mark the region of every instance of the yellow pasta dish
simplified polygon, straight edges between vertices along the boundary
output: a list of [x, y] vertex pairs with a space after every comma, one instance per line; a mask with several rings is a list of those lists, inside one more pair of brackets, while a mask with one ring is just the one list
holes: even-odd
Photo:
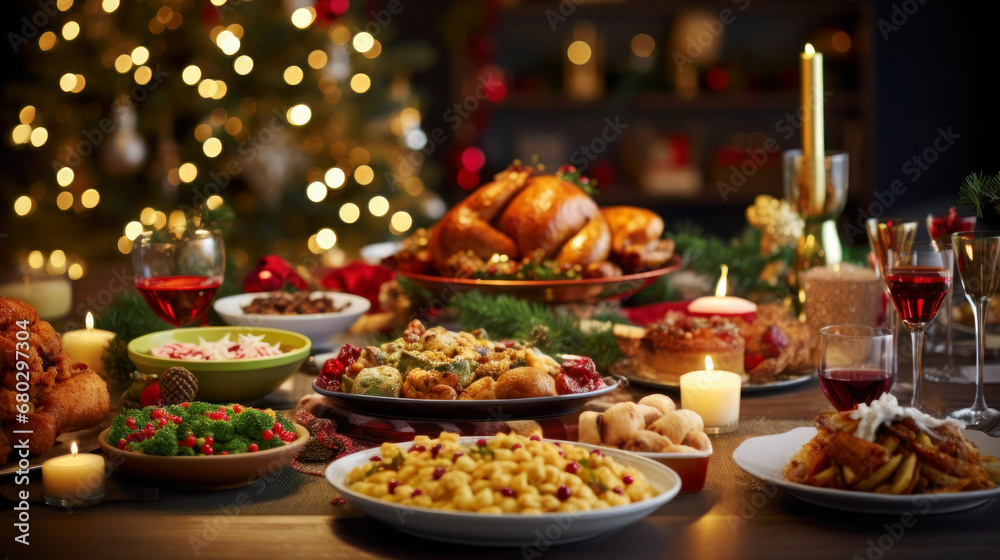
[[543, 441], [537, 436], [526, 437], [512, 434], [500, 434], [488, 440], [480, 439], [472, 446], [461, 445], [456, 434], [442, 432], [438, 439], [417, 436], [408, 452], [386, 442], [370, 464], [357, 467], [349, 473], [346, 482], [350, 489], [369, 496], [400, 504], [438, 509], [498, 514], [505, 513], [537, 514], [555, 512], [587, 511], [634, 503], [657, 495], [639, 470], [621, 464], [600, 452], [573, 445]]

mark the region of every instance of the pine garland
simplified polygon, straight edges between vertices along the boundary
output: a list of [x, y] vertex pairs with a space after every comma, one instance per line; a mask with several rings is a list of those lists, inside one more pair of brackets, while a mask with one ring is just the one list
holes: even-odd
[[581, 320], [572, 314], [555, 312], [551, 306], [503, 295], [499, 296], [487, 296], [475, 290], [456, 296], [451, 303], [458, 315], [462, 328], [468, 330], [484, 328], [491, 339], [513, 339], [525, 341], [556, 358], [564, 354], [586, 355], [594, 360], [600, 371], [605, 372], [611, 364], [624, 357], [610, 328], [610, 324], [627, 322], [622, 316], [608, 309], [599, 309], [590, 320]]
[[128, 356], [127, 345], [133, 339], [149, 333], [172, 328], [170, 325], [158, 318], [138, 292], [127, 290], [114, 298], [109, 307], [95, 318], [95, 327], [113, 332], [117, 335], [109, 344], [107, 354], [103, 359], [108, 372], [115, 380], [124, 381], [129, 379], [130, 373], [136, 369]]
[[1000, 215], [1000, 174], [987, 176], [974, 173], [965, 178], [959, 189], [959, 203], [972, 206], [975, 211], [977, 217], [982, 218], [984, 208], [991, 205]]

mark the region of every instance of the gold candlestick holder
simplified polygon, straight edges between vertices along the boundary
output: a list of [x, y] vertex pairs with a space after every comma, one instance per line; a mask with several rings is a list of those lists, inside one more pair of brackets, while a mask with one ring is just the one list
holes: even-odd
[[816, 188], [815, 174], [811, 172], [810, 165], [803, 157], [801, 150], [788, 150], [783, 153], [783, 172], [785, 198], [789, 201], [803, 221], [802, 232], [796, 244], [794, 263], [789, 278], [790, 284], [796, 296], [797, 307], [801, 311], [805, 298], [805, 293], [801, 288], [799, 276], [802, 272], [816, 266], [830, 266], [841, 263], [843, 256], [843, 249], [836, 225], [836, 220], [844, 209], [848, 190], [848, 153], [827, 151], [824, 160], [826, 182], [822, 188]]

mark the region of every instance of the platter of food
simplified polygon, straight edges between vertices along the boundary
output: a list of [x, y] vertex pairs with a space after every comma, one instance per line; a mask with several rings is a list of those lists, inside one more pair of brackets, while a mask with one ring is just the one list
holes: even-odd
[[631, 206], [600, 207], [585, 190], [591, 183], [570, 165], [549, 176], [532, 167], [515, 163], [453, 207], [432, 228], [419, 230], [402, 242], [402, 248], [384, 262], [398, 271], [399, 275], [432, 292], [446, 294], [470, 289], [552, 303], [590, 302], [624, 297], [681, 268], [682, 259], [674, 253], [674, 241], [662, 238], [665, 224], [653, 211]]
[[413, 320], [399, 339], [378, 346], [358, 347], [346, 344], [335, 354], [323, 354], [314, 357], [321, 370], [313, 384], [314, 391], [364, 412], [407, 418], [500, 420], [514, 418], [554, 416], [576, 411], [588, 400], [615, 391], [621, 382], [612, 377], [601, 377], [591, 359], [583, 356], [563, 356], [562, 364], [534, 348], [512, 340], [492, 341], [482, 329], [470, 332], [448, 330], [440, 326], [427, 329], [419, 320]]
[[161, 484], [192, 490], [219, 490], [249, 485], [289, 464], [309, 439], [309, 430], [292, 422], [280, 412], [236, 405], [219, 405], [202, 402], [187, 402], [176, 405], [128, 409], [117, 415], [111, 425], [100, 433], [98, 442], [102, 452], [119, 469], [130, 474], [154, 480]]
[[198, 327], [159, 331], [133, 339], [128, 345], [128, 355], [138, 370], [146, 374], [158, 374], [172, 367], [185, 367], [198, 379], [197, 399], [218, 402], [230, 402], [259, 398], [277, 389], [308, 357], [311, 347], [309, 338], [297, 333], [279, 329], [256, 327]]
[[[37, 456], [28, 457], [28, 465], [26, 470], [32, 470], [40, 468], [43, 462], [56, 457], [71, 454], [71, 443], [76, 442], [78, 447], [78, 452], [82, 453], [97, 450], [99, 446], [100, 433], [111, 424], [114, 414], [109, 414], [105, 420], [94, 426], [59, 434], [50, 448], [45, 452]], [[0, 477], [15, 473], [20, 467], [17, 461], [13, 460], [4, 465], [0, 465]]]
[[615, 334], [619, 344], [627, 358], [613, 371], [633, 382], [656, 389], [679, 389], [681, 374], [703, 369], [705, 356], [711, 356], [716, 368], [740, 374], [743, 380], [741, 393], [767, 392], [805, 383], [816, 376], [815, 357], [816, 337], [801, 323], [779, 305], [765, 304], [760, 306], [752, 320], [741, 317], [697, 317], [678, 310], [670, 310], [659, 320], [646, 327], [615, 325]]
[[309, 337], [314, 348], [327, 348], [331, 346], [330, 337], [345, 331], [370, 309], [371, 305], [367, 299], [353, 294], [326, 291], [289, 293], [280, 292], [248, 293], [221, 298], [213, 304], [215, 310], [226, 324], [233, 326], [276, 328], [295, 332]]
[[785, 489], [789, 494], [812, 504], [847, 511], [877, 514], [926, 514], [947, 513], [973, 508], [1000, 496], [1000, 440], [975, 431], [964, 431], [956, 421], [940, 421], [910, 408], [899, 407], [891, 395], [887, 394], [870, 405], [862, 404], [854, 411], [820, 414], [816, 420], [816, 427], [803, 427], [781, 434], [751, 438], [743, 442], [734, 453], [734, 459], [739, 467], [749, 474]]
[[[112, 407], [106, 381], [87, 365], [71, 358], [64, 350], [61, 338], [49, 322], [41, 320], [33, 306], [15, 299], [0, 296], [0, 407], [0, 475], [16, 471], [21, 460], [27, 460], [30, 468], [37, 468], [45, 459], [69, 453], [70, 443], [76, 441], [80, 449], [95, 449], [95, 433], [107, 422]], [[15, 447], [21, 438], [28, 441], [29, 458], [22, 458]], [[14, 431], [30, 432], [29, 438]]]
[[409, 534], [440, 541], [483, 546], [532, 546], [542, 533], [551, 544], [577, 542], [611, 532], [640, 520], [674, 498], [682, 485], [676, 473], [660, 463], [622, 451], [591, 445], [504, 434], [488, 439], [443, 433], [435, 440], [423, 435], [406, 444], [383, 444], [381, 448], [357, 452], [332, 463], [324, 473], [328, 481], [346, 500], [367, 515]]

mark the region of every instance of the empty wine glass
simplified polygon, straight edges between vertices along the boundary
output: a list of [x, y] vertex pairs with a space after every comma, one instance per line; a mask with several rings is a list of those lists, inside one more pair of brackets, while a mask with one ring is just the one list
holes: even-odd
[[[954, 206], [946, 213], [929, 213], [926, 218], [926, 226], [933, 243], [940, 248], [951, 248], [951, 235], [956, 232], [974, 231], [977, 220], [976, 216], [960, 216]], [[957, 376], [953, 355], [953, 312], [954, 282], [953, 287], [945, 297], [943, 313], [946, 323], [944, 351], [946, 362], [936, 374], [932, 371], [928, 371], [926, 377], [936, 381], [950, 381]]]
[[1000, 231], [983, 231], [981, 232], [960, 232], [952, 234], [952, 245], [965, 296], [970, 301], [975, 321], [976, 349], [976, 393], [973, 406], [953, 412], [948, 416], [966, 423], [967, 427], [975, 428], [1000, 417], [1000, 411], [987, 407], [984, 395], [985, 320], [988, 307], [1000, 284]]
[[145, 232], [136, 239], [133, 246], [133, 265], [136, 277], [135, 284], [147, 303], [160, 318], [176, 327], [183, 327], [193, 324], [205, 315], [223, 279], [225, 267], [225, 255], [223, 239], [220, 233], [199, 229], [175, 237], [165, 231]]

